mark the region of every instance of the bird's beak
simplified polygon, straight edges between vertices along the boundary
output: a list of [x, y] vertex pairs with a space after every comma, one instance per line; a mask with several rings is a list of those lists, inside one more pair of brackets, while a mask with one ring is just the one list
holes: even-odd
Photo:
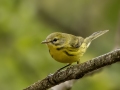
[[47, 41], [45, 40], [40, 43], [42, 44], [50, 43]]

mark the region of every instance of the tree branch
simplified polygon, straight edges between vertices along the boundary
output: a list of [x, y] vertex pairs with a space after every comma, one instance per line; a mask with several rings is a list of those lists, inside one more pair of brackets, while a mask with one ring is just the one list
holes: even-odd
[[39, 81], [33, 84], [25, 89], [23, 90], [45, 90], [49, 88], [59, 84], [66, 81], [74, 79], [78, 79], [82, 78], [82, 77], [90, 72], [94, 71], [95, 70], [103, 67], [120, 61], [120, 49], [117, 49], [113, 51], [108, 53], [95, 58], [86, 62], [80, 64], [74, 65], [70, 67], [69, 67], [65, 70], [58, 72], [55, 73], [48, 76], [44, 79], [43, 80], [39, 80]]

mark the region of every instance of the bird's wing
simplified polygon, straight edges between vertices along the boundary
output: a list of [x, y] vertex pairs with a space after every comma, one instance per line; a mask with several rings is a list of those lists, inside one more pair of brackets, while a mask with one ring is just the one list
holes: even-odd
[[76, 47], [76, 49], [80, 47], [82, 44], [84, 40], [82, 37], [73, 36], [72, 35], [71, 40], [69, 43], [72, 49], [73, 47], [75, 49]]
[[62, 47], [62, 50], [70, 56], [74, 56], [78, 55], [80, 47], [82, 44], [84, 40], [82, 37], [78, 37], [74, 36], [69, 39], [70, 41], [67, 43], [65, 43], [67, 44], [63, 46], [65, 47]]
[[67, 43], [65, 44], [63, 44], [65, 45], [58, 48], [57, 49], [57, 50], [61, 50], [66, 51], [72, 54], [75, 54], [79, 52], [76, 52], [80, 49], [79, 48], [82, 44], [84, 40], [82, 37], [72, 36], [74, 35], [70, 36]]

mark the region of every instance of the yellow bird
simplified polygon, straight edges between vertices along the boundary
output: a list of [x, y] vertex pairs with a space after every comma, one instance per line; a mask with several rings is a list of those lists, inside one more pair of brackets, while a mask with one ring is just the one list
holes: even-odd
[[91, 35], [88, 37], [84, 38], [79, 36], [75, 36], [70, 34], [58, 32], [50, 33], [52, 34], [48, 35], [45, 41], [42, 41], [42, 44], [46, 44], [48, 46], [50, 55], [57, 61], [63, 63], [67, 63], [69, 64], [65, 66], [60, 69], [60, 70], [70, 65], [74, 62], [78, 62], [76, 63], [79, 64], [80, 59], [86, 51], [86, 50], [89, 46], [92, 40], [93, 40], [109, 31], [110, 30], [103, 30], [105, 31], [101, 31], [95, 32]]

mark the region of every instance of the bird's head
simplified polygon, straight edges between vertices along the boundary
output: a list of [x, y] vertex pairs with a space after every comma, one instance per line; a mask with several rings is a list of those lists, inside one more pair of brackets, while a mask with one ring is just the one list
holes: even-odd
[[67, 37], [65, 33], [55, 32], [56, 33], [52, 33], [49, 35], [47, 37], [43, 42], [42, 40], [42, 44], [47, 44], [49, 47], [49, 45], [52, 46], [63, 46], [67, 40], [67, 38], [65, 37]]

